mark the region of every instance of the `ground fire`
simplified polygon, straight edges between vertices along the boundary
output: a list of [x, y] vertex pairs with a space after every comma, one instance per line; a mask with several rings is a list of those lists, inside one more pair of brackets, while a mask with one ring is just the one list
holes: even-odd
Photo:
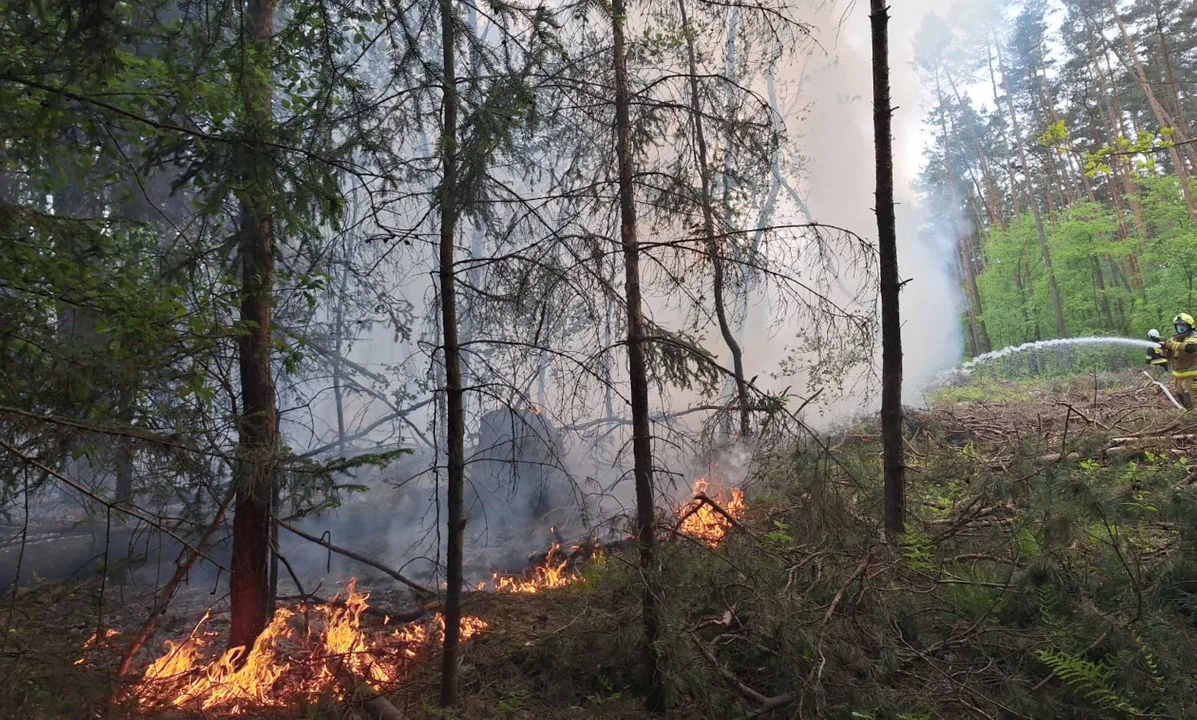
[[[201, 710], [220, 710], [229, 714], [252, 714], [255, 710], [299, 706], [329, 695], [343, 700], [346, 678], [354, 678], [379, 687], [400, 683], [405, 670], [428, 650], [440, 644], [445, 622], [439, 613], [431, 619], [393, 628], [388, 621], [367, 627], [361, 625], [369, 594], [356, 591], [355, 581], [349, 581], [344, 599], [338, 596], [326, 603], [305, 603], [276, 610], [273, 620], [241, 663], [242, 648], [220, 652], [221, 633], [204, 629], [210, 617], [207, 613], [183, 642], [166, 641], [166, 653], [147, 668], [142, 679], [127, 696], [142, 709], [172, 707]], [[562, 552], [560, 543], [554, 543], [523, 577], [495, 574], [490, 582], [480, 582], [475, 590], [508, 593], [537, 593], [585, 581], [576, 571], [575, 560], [602, 554], [607, 548], [598, 542], [573, 546], [570, 553]], [[731, 488], [730, 498], [707, 494], [711, 483], [702, 478], [693, 484], [694, 499], [678, 510], [678, 533], [695, 539], [714, 549], [747, 509], [741, 489]], [[463, 617], [461, 639], [466, 640], [489, 627], [479, 618]]]
[[[220, 642], [221, 634], [202, 630], [209, 618], [208, 613], [182, 643], [166, 642], [167, 653], [152, 664], [128, 697], [143, 709], [168, 706], [204, 710], [219, 710], [232, 714], [249, 714], [263, 708], [292, 707], [317, 701], [321, 696], [343, 697], [342, 684], [349, 678], [358, 678], [373, 685], [395, 684], [405, 669], [429, 647], [438, 644], [444, 625], [443, 616], [394, 628], [384, 623], [376, 627], [363, 628], [361, 620], [369, 595], [355, 591], [355, 581], [349, 581], [346, 598], [276, 610], [274, 618], [240, 666], [241, 647], [216, 655], [213, 648]], [[486, 622], [467, 616], [462, 621], [463, 641], [488, 628]]]
[[484, 580], [475, 588], [480, 591], [489, 590], [514, 593], [535, 593], [564, 586], [584, 580], [581, 576], [566, 570], [571, 558], [561, 556], [559, 543], [554, 543], [547, 554], [543, 563], [534, 566], [530, 578], [522, 579], [517, 577], [494, 574], [490, 585]]
[[[712, 496], [707, 495], [710, 483], [703, 477], [694, 483], [693, 487], [694, 499], [678, 511], [678, 517], [682, 519], [678, 533], [697, 539], [713, 549], [718, 546], [720, 542], [733, 525], [732, 519], [739, 520], [743, 518], [746, 508], [742, 490], [738, 488], [732, 488], [730, 499], [726, 500], [719, 494]], [[706, 499], [708, 498], [726, 511], [727, 516], [720, 512]]]

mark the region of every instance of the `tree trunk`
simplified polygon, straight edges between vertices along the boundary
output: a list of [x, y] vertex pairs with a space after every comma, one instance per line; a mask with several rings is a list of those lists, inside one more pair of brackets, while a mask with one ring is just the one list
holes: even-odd
[[690, 106], [695, 135], [695, 153], [701, 180], [701, 205], [706, 251], [712, 264], [713, 276], [713, 302], [720, 333], [730, 352], [739, 409], [739, 433], [742, 438], [750, 435], [750, 417], [748, 389], [744, 374], [742, 350], [729, 323], [725, 300], [724, 260], [717, 240], [712, 203], [711, 180], [698, 86], [698, 74], [694, 36], [690, 31], [684, 0], [678, 0], [683, 35], [687, 38], [687, 54], [689, 70]]
[[[1160, 43], [1165, 72], [1165, 79], [1169, 87], [1178, 129], [1181, 136], [1177, 141], [1185, 141], [1191, 137], [1189, 127], [1184, 115], [1184, 107], [1181, 100], [1171, 58], [1171, 52], [1166, 39], [1165, 25], [1161, 10], [1160, 3], [1156, 0], [1153, 5], [1156, 22], [1157, 35]], [[1197, 171], [1197, 167], [1190, 166], [1190, 171]]]
[[640, 285], [640, 251], [638, 243], [633, 178], [629, 83], [624, 29], [627, 13], [624, 0], [613, 0], [613, 57], [615, 85], [616, 152], [618, 165], [621, 242], [624, 256], [630, 403], [632, 416], [634, 473], [637, 510], [637, 531], [639, 551], [639, 567], [645, 582], [642, 598], [642, 618], [645, 633], [641, 656], [642, 683], [645, 691], [645, 706], [650, 712], [662, 712], [665, 708], [665, 680], [659, 646], [660, 621], [657, 603], [657, 571], [655, 565], [655, 514], [650, 420], [649, 416], [647, 366], [644, 346], [645, 336]]
[[1094, 278], [1095, 290], [1097, 295], [1099, 308], [1106, 323], [1106, 329], [1111, 330], [1115, 330], [1115, 324], [1106, 293], [1106, 288], [1099, 257], [1093, 256], [1092, 261], [1094, 269]]
[[[1002, 212], [1002, 205], [998, 187], [991, 168], [987, 154], [983, 148], [975, 123], [969, 121], [966, 125], [969, 132], [980, 165], [984, 187], [982, 196], [986, 210], [986, 214], [990, 224], [1004, 230], [1006, 225]], [[964, 101], [950, 72], [947, 68], [943, 68], [944, 74], [958, 104], [964, 105]]]
[[[1121, 98], [1116, 84], [1112, 78], [1112, 67], [1103, 67], [1097, 55], [1092, 39], [1099, 31], [1089, 24], [1089, 50], [1092, 63], [1100, 81], [1105, 102], [1107, 115], [1110, 119], [1110, 125], [1107, 131], [1109, 146], [1114, 147], [1119, 136], [1130, 138], [1123, 117]], [[1125, 159], [1120, 156], [1111, 164], [1115, 173], [1124, 186], [1127, 202], [1131, 210], [1133, 220], [1140, 239], [1148, 239], [1150, 234], [1141, 200], [1139, 187], [1135, 181], [1134, 172]], [[1109, 65], [1108, 53], [1103, 49], [1102, 56]]]
[[[1020, 131], [1012, 94], [1007, 81], [1006, 95], [1007, 109], [1010, 116], [1012, 133], [1014, 136], [1024, 174], [1027, 199], [1032, 211], [1040, 244], [1041, 254], [1048, 280], [1049, 290], [1056, 321], [1058, 337], [1066, 337], [1066, 329], [1059, 291], [1054, 272], [1040, 208], [1034, 196], [1033, 185], [1024, 142]], [[998, 56], [999, 66], [1004, 80], [1008, 77], [999, 49]]]
[[[1015, 176], [1011, 159], [1011, 151], [1007, 135], [1003, 133], [1002, 139], [1004, 154], [1004, 163], [1010, 187], [1010, 192], [1013, 209], [1013, 217], [1017, 220], [1021, 214], [1018, 186]], [[987, 65], [991, 82], [995, 109], [1000, 107], [1000, 94], [993, 63], [993, 47], [997, 45], [997, 40], [990, 35], [993, 45], [987, 44]]]
[[454, 245], [457, 215], [456, 203], [458, 100], [456, 93], [455, 47], [456, 37], [452, 0], [439, 0], [443, 58], [443, 123], [441, 141], [443, 179], [438, 196], [440, 208], [439, 282], [447, 409], [447, 537], [445, 622], [440, 703], [442, 707], [454, 707], [457, 701], [464, 535], [464, 396], [454, 273]]
[[[242, 398], [242, 415], [239, 427], [238, 472], [233, 533], [229, 648], [251, 647], [268, 622], [270, 613], [268, 572], [271, 494], [276, 478], [278, 427], [275, 384], [272, 372], [272, 316], [274, 269], [272, 205], [265, 189], [269, 186], [270, 160], [264, 142], [256, 142], [248, 150], [252, 159], [241, 203], [240, 260], [242, 267], [240, 320], [246, 326], [239, 340], [239, 362]], [[243, 73], [245, 114], [260, 139], [272, 121], [272, 86], [263, 69], [269, 67], [273, 29], [274, 0], [251, 0], [248, 4], [248, 41], [261, 52], [255, 56], [262, 67]]]
[[935, 75], [937, 98], [940, 108], [939, 117], [941, 131], [943, 135], [947, 181], [952, 209], [952, 224], [957, 238], [968, 304], [968, 313], [974, 345], [974, 354], [989, 352], [990, 343], [982, 315], [982, 304], [976, 282], [976, 271], [969, 236], [962, 229], [956, 215], [960, 208], [956, 190], [956, 178], [953, 161], [949, 130], [943, 105], [944, 101], [939, 80], [939, 72], [937, 67]]
[[[1159, 101], [1146, 74], [1132, 39], [1127, 31], [1113, 0], [1107, 0], [1107, 4], [1114, 17], [1130, 59], [1130, 69], [1138, 83], [1160, 128], [1171, 127], [1175, 128], [1176, 124], [1170, 114]], [[1191, 145], [1171, 147], [1171, 153], [1185, 196], [1186, 204], [1191, 218], [1197, 225], [1197, 208], [1187, 182], [1188, 175], [1183, 161], [1188, 160], [1191, 166], [1197, 166]]]
[[891, 128], [892, 112], [890, 95], [887, 26], [889, 18], [885, 0], [870, 0], [872, 40], [872, 71], [873, 75], [876, 190], [875, 210], [878, 224], [882, 345], [882, 400], [881, 417], [884, 473], [884, 525], [891, 540], [895, 540], [903, 534], [905, 522], [905, 501], [901, 395], [902, 371], [901, 320], [899, 306], [900, 285], [896, 244], [896, 224], [894, 210], [893, 164]]

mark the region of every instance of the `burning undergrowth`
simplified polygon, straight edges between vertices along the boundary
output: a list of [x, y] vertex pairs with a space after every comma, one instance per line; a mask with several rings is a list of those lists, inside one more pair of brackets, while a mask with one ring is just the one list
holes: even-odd
[[[357, 592], [354, 580], [346, 587], [346, 595], [321, 604], [306, 603], [277, 609], [272, 622], [246, 655], [242, 647], [220, 652], [221, 633], [203, 630], [210, 616], [206, 615], [183, 642], [166, 642], [167, 652], [147, 668], [141, 681], [126, 696], [143, 711], [169, 707], [207, 711], [218, 710], [234, 715], [314, 703], [327, 696], [343, 697], [355, 682], [364, 681], [379, 687], [398, 683], [409, 666], [439, 644], [445, 622], [439, 613], [430, 620], [395, 627], [385, 618], [378, 622], [362, 623], [369, 595]], [[464, 617], [461, 636], [464, 641], [488, 628], [485, 622], [474, 617]]]
[[[381, 692], [401, 686], [413, 667], [441, 646], [445, 621], [440, 613], [428, 619], [397, 626], [374, 610], [367, 614], [369, 594], [358, 591], [352, 579], [343, 592], [327, 602], [305, 602], [278, 608], [268, 626], [247, 654], [243, 648], [223, 649], [224, 634], [210, 627], [208, 612], [184, 639], [165, 642], [165, 652], [147, 667], [140, 680], [123, 698], [142, 713], [171, 708], [187, 711], [218, 712], [228, 715], [257, 715], [266, 711], [316, 705], [325, 697], [344, 701], [362, 682]], [[602, 544], [595, 540], [565, 549], [555, 542], [545, 554], [531, 558], [530, 568], [521, 575], [494, 574], [491, 580], [479, 583], [474, 591], [501, 594], [535, 594], [586, 582], [580, 571], [582, 563], [625, 546], [630, 542]], [[746, 512], [742, 490], [733, 487], [729, 496], [708, 495], [709, 483], [704, 479], [695, 482], [693, 499], [677, 510], [675, 532], [714, 549]], [[462, 640], [467, 640], [492, 628], [478, 617], [463, 617]]]

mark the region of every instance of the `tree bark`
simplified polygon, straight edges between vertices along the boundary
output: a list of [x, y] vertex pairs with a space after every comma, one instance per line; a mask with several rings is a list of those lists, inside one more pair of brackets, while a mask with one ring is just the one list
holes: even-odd
[[1008, 77], [999, 48], [998, 57], [999, 65], [1006, 87], [1006, 103], [1011, 122], [1011, 128], [1019, 154], [1019, 158], [1025, 178], [1026, 198], [1031, 208], [1041, 249], [1041, 255], [1048, 280], [1050, 296], [1056, 321], [1058, 337], [1066, 337], [1066, 329], [1060, 295], [1053, 268], [1041, 211], [1034, 196], [1033, 185], [1025, 147], [1025, 143], [1021, 135]]
[[639, 555], [639, 566], [645, 582], [642, 598], [642, 618], [644, 625], [644, 641], [641, 654], [641, 679], [645, 692], [645, 707], [653, 713], [665, 710], [665, 682], [659, 646], [660, 621], [657, 603], [658, 584], [655, 563], [655, 513], [650, 419], [649, 415], [647, 366], [644, 346], [645, 338], [640, 281], [640, 252], [637, 235], [630, 111], [630, 95], [624, 27], [627, 17], [625, 0], [613, 0], [613, 59], [615, 82], [616, 151], [618, 167], [621, 240], [624, 258], [628, 364], [633, 437], [633, 451]]
[[242, 266], [240, 318], [245, 327], [239, 341], [239, 362], [242, 399], [242, 415], [239, 427], [238, 472], [233, 531], [229, 648], [251, 647], [270, 619], [268, 570], [271, 496], [276, 477], [278, 435], [276, 393], [272, 369], [272, 318], [274, 267], [272, 207], [265, 189], [272, 169], [263, 136], [272, 119], [272, 89], [268, 74], [273, 28], [274, 0], [251, 0], [248, 4], [248, 43], [254, 50], [255, 68], [247, 69], [243, 77], [244, 109], [256, 142], [251, 143], [247, 185], [241, 201], [240, 260]]
[[1109, 304], [1102, 270], [1100, 260], [1097, 256], [1093, 256], [1092, 261], [1094, 269], [1094, 277], [1095, 289], [1098, 300], [1099, 308], [1106, 323], [1107, 329], [1111, 330], [1115, 329], [1114, 319]]
[[873, 115], [875, 140], [876, 201], [875, 208], [878, 224], [882, 345], [882, 398], [881, 417], [884, 473], [884, 526], [891, 539], [898, 539], [904, 531], [905, 517], [905, 500], [901, 394], [902, 371], [901, 319], [899, 305], [900, 285], [896, 244], [896, 224], [894, 206], [892, 139], [891, 135], [892, 113], [890, 94], [887, 27], [889, 17], [885, 0], [870, 0], [872, 45], [872, 62], [874, 105]]
[[750, 417], [748, 389], [744, 374], [742, 350], [729, 323], [725, 299], [724, 259], [716, 238], [711, 180], [698, 86], [698, 74], [694, 36], [690, 29], [684, 0], [678, 0], [678, 4], [683, 34], [686, 38], [689, 73], [690, 107], [695, 135], [695, 154], [701, 179], [701, 195], [700, 199], [706, 250], [712, 265], [713, 279], [713, 300], [715, 313], [720, 333], [730, 353], [739, 409], [739, 433], [742, 438], [750, 435]]
[[[1003, 133], [1002, 138], [1005, 168], [1008, 179], [1013, 210], [1013, 217], [1017, 220], [1021, 214], [1018, 186], [1015, 176], [1011, 159], [1011, 151], [1007, 135]], [[993, 47], [998, 46], [998, 41], [990, 34], [989, 38], [993, 44], [986, 43], [987, 63], [995, 106], [995, 110], [1000, 107], [1000, 94], [993, 62]]]
[[[1114, 17], [1130, 59], [1130, 68], [1139, 85], [1160, 128], [1171, 127], [1176, 129], [1176, 124], [1170, 114], [1158, 100], [1144, 69], [1132, 39], [1127, 31], [1113, 0], [1107, 0], [1107, 5]], [[1189, 216], [1193, 223], [1197, 225], [1197, 202], [1192, 193], [1185, 164], [1186, 160], [1193, 166], [1197, 165], [1190, 145], [1170, 147], [1170, 152], [1185, 201]]]
[[440, 214], [439, 277], [447, 410], [447, 457], [448, 461], [446, 591], [440, 703], [442, 707], [454, 707], [457, 701], [464, 535], [464, 397], [454, 274], [454, 247], [457, 213], [456, 202], [458, 99], [456, 92], [455, 48], [456, 30], [452, 0], [439, 0], [443, 57], [443, 122], [441, 144], [443, 179], [439, 194]]

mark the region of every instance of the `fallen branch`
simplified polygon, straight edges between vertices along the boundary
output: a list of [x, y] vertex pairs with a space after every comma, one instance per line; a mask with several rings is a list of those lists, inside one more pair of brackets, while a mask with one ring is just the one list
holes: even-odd
[[1051, 453], [1044, 455], [1039, 458], [1039, 461], [1045, 463], [1055, 463], [1060, 461], [1061, 459], [1076, 460], [1080, 459], [1080, 454], [1074, 451], [1062, 456], [1060, 453]]
[[812, 668], [808, 678], [808, 683], [817, 685], [821, 678], [822, 671], [827, 661], [822, 650], [825, 638], [825, 630], [835, 611], [848, 589], [856, 579], [866, 571], [878, 547], [875, 545], [867, 552], [847, 579], [839, 589], [829, 605], [820, 623], [817, 634], [816, 655], [820, 658], [820, 662]]
[[378, 720], [406, 720], [405, 716], [389, 701], [366, 681], [356, 675], [346, 667], [340, 658], [333, 658], [330, 663], [333, 667], [338, 681], [350, 701], [357, 701]]
[[[429, 613], [442, 610], [442, 602], [434, 601], [412, 610], [395, 611], [382, 607], [369, 605], [362, 610], [362, 614], [383, 618], [397, 624], [407, 624], [421, 619]], [[302, 595], [279, 597], [279, 601], [294, 601], [302, 604], [321, 605], [332, 607], [348, 607], [346, 602], [342, 599], [325, 600], [315, 594], [300, 594]]]
[[743, 697], [759, 704], [760, 708], [744, 717], [755, 717], [774, 709], [793, 702], [794, 696], [790, 694], [785, 694], [773, 697], [768, 697], [748, 686], [732, 673], [718, 662], [712, 651], [695, 635], [691, 633], [693, 639], [700, 652], [715, 671], [721, 676]]
[[1114, 438], [1110, 441], [1112, 445], [1122, 445], [1132, 443], [1173, 442], [1197, 440], [1197, 434], [1175, 434], [1173, 435], [1153, 435], [1145, 436], [1141, 435], [1126, 437]]
[[1157, 386], [1165, 395], [1172, 404], [1178, 409], [1183, 410], [1185, 409], [1173, 396], [1164, 385], [1154, 379], [1145, 371], [1143, 371], [1143, 375], [1153, 384]]
[[354, 552], [334, 545], [329, 542], [300, 530], [285, 521], [275, 518], [277, 524], [302, 538], [319, 545], [333, 552], [378, 570], [386, 574], [424, 596], [436, 596], [435, 592], [407, 578], [400, 573], [377, 562]]
[[[23, 462], [57, 479], [89, 499], [108, 509], [131, 516], [164, 533], [178, 542], [185, 548], [201, 555], [200, 551], [192, 547], [178, 534], [155, 518], [147, 511], [128, 502], [112, 502], [98, 495], [76, 481], [52, 469], [38, 460], [27, 455], [1, 439], [0, 446], [14, 455]], [[230, 570], [208, 556], [202, 556], [215, 566], [227, 572]]]

